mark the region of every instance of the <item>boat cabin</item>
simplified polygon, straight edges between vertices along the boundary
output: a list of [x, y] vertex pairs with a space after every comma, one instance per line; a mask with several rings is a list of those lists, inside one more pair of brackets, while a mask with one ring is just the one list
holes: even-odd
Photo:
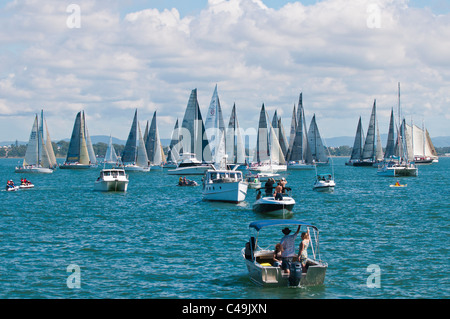
[[217, 183], [238, 182], [243, 181], [243, 176], [241, 171], [207, 171], [205, 175], [205, 179], [204, 180], [206, 184]]

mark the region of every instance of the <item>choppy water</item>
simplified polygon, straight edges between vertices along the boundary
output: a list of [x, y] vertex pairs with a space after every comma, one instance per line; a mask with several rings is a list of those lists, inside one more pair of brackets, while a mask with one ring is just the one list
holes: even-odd
[[[418, 178], [401, 178], [400, 183], [409, 185], [401, 190], [388, 187], [396, 181], [392, 178], [376, 176], [376, 168], [346, 167], [344, 158], [334, 158], [334, 168], [337, 187], [333, 194], [317, 193], [311, 189], [314, 172], [290, 172], [287, 178], [296, 202], [293, 218], [308, 221], [318, 226], [321, 240], [321, 258], [329, 264], [324, 286], [296, 289], [259, 287], [250, 282], [240, 251], [248, 239], [248, 223], [268, 217], [253, 212], [254, 191], [250, 189], [245, 203], [237, 204], [202, 202], [200, 187], [176, 187], [178, 177], [161, 173], [131, 174], [128, 193], [101, 193], [92, 191], [99, 170], [81, 171], [59, 170], [50, 175], [27, 175], [35, 185], [34, 189], [0, 193], [0, 298], [187, 298], [191, 299], [230, 298], [264, 299], [309, 298], [319, 299], [342, 298], [448, 298], [450, 294], [449, 275], [449, 190], [448, 177], [450, 158], [441, 158], [439, 163], [428, 166], [420, 166]], [[17, 183], [22, 176], [13, 172], [18, 160], [4, 159], [0, 161], [0, 182], [11, 178]], [[67, 267], [74, 264], [80, 267], [80, 288], [69, 289]], [[377, 265], [381, 272], [379, 288], [368, 288], [368, 265]]]

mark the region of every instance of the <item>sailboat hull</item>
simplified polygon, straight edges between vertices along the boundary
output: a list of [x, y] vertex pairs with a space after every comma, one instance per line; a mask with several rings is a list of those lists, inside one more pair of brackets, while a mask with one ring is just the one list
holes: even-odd
[[392, 165], [390, 166], [387, 165], [380, 167], [377, 172], [378, 176], [397, 177], [414, 177], [418, 176], [418, 171], [416, 167], [408, 165]]
[[74, 170], [81, 169], [86, 169], [97, 168], [97, 165], [88, 164], [84, 164], [74, 163], [75, 164], [68, 163], [64, 163], [64, 164], [59, 166], [60, 169], [76, 169]]
[[17, 173], [38, 173], [49, 174], [53, 173], [53, 170], [49, 168], [37, 167], [18, 167], [20, 168], [16, 168], [15, 171]]
[[308, 164], [296, 162], [294, 163], [288, 163], [287, 168], [289, 170], [314, 170], [315, 168], [315, 166], [311, 164]]

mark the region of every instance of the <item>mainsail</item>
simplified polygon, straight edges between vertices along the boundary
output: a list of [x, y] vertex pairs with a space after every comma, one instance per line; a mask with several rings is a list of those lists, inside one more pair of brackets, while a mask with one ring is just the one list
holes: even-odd
[[297, 111], [296, 128], [290, 154], [289, 153], [288, 161], [303, 162], [310, 165], [313, 161], [313, 159], [306, 132], [306, 120], [302, 103], [302, 94], [300, 94], [298, 110]]
[[361, 116], [360, 115], [359, 119], [355, 136], [352, 152], [350, 159], [350, 161], [361, 160], [362, 155], [363, 141], [363, 137], [361, 120]]
[[237, 117], [236, 112], [236, 107], [234, 103], [231, 113], [227, 131], [226, 140], [226, 149], [228, 157], [228, 162], [236, 164], [243, 164], [246, 162], [245, 153], [245, 149]]
[[212, 161], [211, 152], [208, 141], [197, 98], [197, 89], [193, 89], [191, 93], [182, 123], [182, 128], [180, 132], [181, 143], [183, 150], [183, 152], [195, 154], [196, 158], [201, 161]]
[[109, 141], [108, 145], [104, 159], [104, 163], [107, 163], [114, 164], [118, 162], [118, 157], [116, 153], [115, 149], [112, 142], [112, 138], [111, 135]]
[[391, 109], [391, 113], [390, 120], [388, 135], [384, 158], [386, 160], [395, 156], [395, 146], [394, 127], [394, 118], [393, 109]]
[[310, 127], [307, 135], [308, 137], [308, 143], [311, 150], [311, 152], [313, 159], [316, 163], [328, 163], [328, 157], [326, 153], [326, 150], [323, 144], [319, 131], [315, 118], [315, 114], [314, 114], [310, 124]]
[[364, 160], [374, 161], [375, 155], [376, 155], [375, 140], [375, 135], [376, 113], [376, 100], [374, 100], [374, 102], [370, 119], [369, 126], [367, 131], [367, 135], [365, 141], [362, 153], [361, 159]]
[[288, 150], [285, 158], [286, 158], [289, 162], [292, 151], [294, 141], [297, 127], [297, 116], [295, 104], [294, 103], [293, 111], [291, 119], [290, 131], [289, 144]]
[[256, 162], [260, 163], [264, 162], [268, 162], [270, 159], [269, 147], [268, 130], [267, 118], [264, 103], [263, 103], [261, 108], [258, 127], [257, 137], [256, 158]]
[[176, 163], [177, 163], [180, 157], [180, 148], [181, 146], [179, 142], [179, 136], [178, 119], [177, 119], [172, 133], [171, 140], [168, 151], [167, 158], [167, 162]]
[[86, 142], [85, 135], [85, 129], [84, 117], [81, 111], [77, 113], [72, 133], [68, 151], [66, 159], [66, 164], [76, 163], [84, 165], [90, 164], [90, 161]]
[[226, 151], [225, 132], [225, 127], [221, 108], [217, 90], [217, 84], [216, 84], [210, 103], [207, 114], [205, 122], [205, 127], [206, 133], [209, 138], [209, 144], [211, 153], [212, 161], [216, 163], [220, 163]]
[[128, 165], [134, 165], [144, 168], [148, 166], [148, 161], [147, 154], [140, 126], [137, 119], [137, 110], [136, 108], [132, 124], [127, 140], [122, 156], [122, 160], [123, 164]]
[[156, 110], [153, 115], [146, 142], [146, 150], [148, 158], [151, 164], [155, 165], [159, 165], [163, 163], [164, 158], [164, 154], [162, 151], [162, 146], [160, 140], [158, 127], [157, 122]]

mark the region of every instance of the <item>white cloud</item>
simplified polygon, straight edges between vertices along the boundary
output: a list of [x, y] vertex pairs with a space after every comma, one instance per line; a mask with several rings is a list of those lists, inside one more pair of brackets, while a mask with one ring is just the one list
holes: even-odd
[[[150, 8], [121, 15], [116, 4], [103, 1], [80, 1], [81, 15], [81, 28], [67, 28], [67, 5], [58, 1], [15, 0], [0, 9], [0, 28], [7, 31], [0, 34], [0, 60], [6, 61], [0, 65], [0, 120], [5, 128], [0, 130], [0, 140], [27, 139], [30, 132], [7, 129], [7, 125], [23, 125], [25, 116], [29, 117], [30, 128], [33, 120], [31, 114], [44, 107], [53, 139], [65, 138], [70, 135], [76, 111], [85, 108], [91, 135], [110, 134], [123, 139], [127, 136], [134, 108], [138, 108], [140, 120], [147, 121], [156, 109], [164, 125], [160, 129], [162, 136], [169, 137], [176, 118], [182, 119], [191, 89], [198, 88], [199, 101], [203, 112], [207, 108], [216, 82], [227, 123], [232, 105], [236, 103], [239, 121], [244, 128], [256, 127], [260, 107], [264, 101], [272, 117], [275, 108], [283, 119], [286, 130], [289, 126], [291, 113], [301, 91], [308, 120], [314, 112], [323, 136], [353, 135], [359, 115], [367, 125], [373, 100], [377, 99], [381, 133], [387, 131], [390, 108], [397, 105], [397, 82], [402, 82], [402, 105], [404, 114], [420, 122], [424, 119], [432, 136], [449, 135], [447, 120], [450, 84], [449, 56], [450, 20], [448, 14], [439, 16], [426, 9], [410, 9], [407, 1], [379, 0], [363, 0], [359, 1], [327, 0], [309, 6], [294, 1], [277, 10], [267, 7], [261, 0], [208, 0], [208, 6], [195, 15], [182, 17], [176, 8], [161, 10]], [[369, 6], [375, 4], [379, 10], [379, 27], [368, 27]]]

